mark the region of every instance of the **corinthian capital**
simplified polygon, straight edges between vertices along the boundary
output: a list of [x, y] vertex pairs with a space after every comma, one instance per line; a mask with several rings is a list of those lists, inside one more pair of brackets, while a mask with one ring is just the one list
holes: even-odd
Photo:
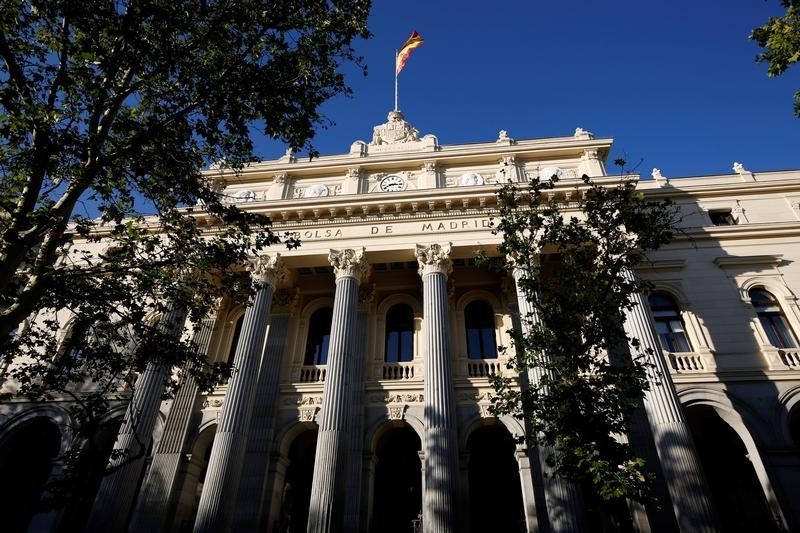
[[360, 282], [367, 278], [369, 274], [369, 266], [365, 257], [365, 247], [354, 249], [330, 250], [328, 258], [330, 263], [334, 270], [337, 279], [344, 277], [353, 277]]
[[250, 268], [253, 275], [259, 282], [271, 285], [275, 287], [286, 280], [288, 276], [288, 270], [280, 259], [280, 253], [272, 255], [265, 254], [252, 259], [250, 263]]
[[435, 244], [425, 245], [416, 245], [416, 255], [419, 266], [419, 271], [420, 276], [435, 272], [441, 273], [447, 276], [452, 272], [452, 261], [450, 260], [451, 246], [451, 242], [444, 245]]

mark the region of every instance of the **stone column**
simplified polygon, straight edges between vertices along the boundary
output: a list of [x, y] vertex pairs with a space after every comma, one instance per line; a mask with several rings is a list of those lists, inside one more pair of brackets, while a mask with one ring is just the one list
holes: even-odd
[[[175, 494], [179, 470], [185, 452], [184, 448], [190, 429], [192, 416], [195, 412], [198, 399], [198, 386], [192, 376], [186, 373], [179, 389], [173, 401], [166, 420], [162, 437], [155, 452], [136, 511], [130, 527], [130, 531], [159, 531], [164, 529], [167, 511]], [[216, 316], [211, 316], [203, 320], [195, 332], [193, 341], [200, 353], [207, 354], [213, 329], [216, 322]]]
[[310, 502], [308, 528], [308, 533], [338, 532], [342, 530], [345, 507], [345, 490], [348, 471], [350, 418], [351, 414], [351, 378], [356, 350], [356, 318], [359, 284], [368, 274], [369, 269], [364, 256], [364, 249], [330, 250], [329, 259], [336, 275], [336, 287], [329, 345], [326, 380], [324, 386]]
[[262, 285], [245, 312], [240, 336], [234, 358], [233, 371], [221, 412], [210, 457], [195, 524], [194, 531], [200, 533], [224, 532], [229, 528], [236, 499], [242, 469], [248, 430], [253, 409], [259, 368], [264, 348], [267, 322], [270, 312], [274, 285], [286, 274], [285, 268], [278, 263], [279, 254], [272, 257], [265, 255], [257, 258], [251, 265], [254, 275]]
[[[641, 344], [641, 351], [652, 366], [648, 371], [648, 380], [650, 387], [644, 398], [645, 409], [677, 522], [681, 531], [716, 531], [717, 525], [706, 482], [682, 408], [659, 342], [655, 335], [653, 322], [649, 310], [649, 305], [642, 293], [637, 291], [632, 298], [633, 308], [625, 311], [624, 329], [629, 338], [637, 338]], [[622, 272], [626, 280], [638, 283], [636, 276], [630, 269]]]
[[373, 284], [360, 287], [359, 296], [359, 308], [357, 312], [357, 322], [356, 343], [353, 364], [352, 381], [354, 385], [351, 390], [353, 411], [351, 415], [351, 433], [352, 438], [350, 450], [349, 471], [347, 482], [347, 492], [348, 496], [345, 508], [344, 531], [350, 533], [357, 533], [363, 530], [360, 523], [361, 511], [361, 493], [364, 427], [364, 366], [366, 355], [368, 328], [369, 307], [374, 297], [375, 292]]
[[[542, 467], [541, 480], [544, 491], [548, 521], [553, 532], [577, 532], [582, 530], [582, 524], [584, 517], [580, 493], [575, 485], [554, 475], [552, 468], [548, 467], [546, 458], [555, 452], [553, 446], [542, 446], [537, 448], [540, 459], [539, 463]], [[540, 320], [535, 308], [528, 298], [522, 286], [527, 278], [535, 273], [529, 271], [529, 266], [518, 263], [513, 270], [513, 274], [517, 287], [517, 298], [523, 334], [529, 333], [532, 325], [538, 324]], [[545, 370], [535, 366], [531, 366], [528, 371], [527, 380], [533, 385], [540, 383], [545, 374]]]
[[450, 243], [443, 246], [436, 244], [425, 246], [417, 245], [416, 254], [423, 283], [423, 314], [425, 323], [424, 400], [424, 429], [423, 450], [426, 459], [425, 470], [425, 490], [423, 494], [423, 526], [426, 533], [452, 532], [456, 530], [456, 504], [458, 496], [458, 443], [456, 433], [455, 404], [452, 379], [450, 337], [449, 328], [447, 278], [452, 270], [450, 257]]
[[273, 298], [272, 311], [266, 336], [266, 344], [258, 375], [254, 408], [248, 432], [244, 463], [246, 467], [242, 473], [237, 498], [236, 511], [233, 522], [232, 531], [246, 531], [265, 530], [259, 524], [268, 518], [262, 516], [268, 465], [271, 452], [274, 430], [278, 390], [283, 353], [285, 348], [290, 316], [294, 311], [299, 300], [297, 292], [278, 291]]
[[[114, 448], [113, 454], [106, 469], [109, 473], [104, 476], [94, 503], [86, 530], [116, 532], [125, 530], [138, 487], [148, 448], [159, 409], [163, 392], [168, 375], [168, 369], [163, 365], [150, 363], [137, 379], [132, 397], [121, 426]], [[179, 335], [182, 331], [186, 315], [184, 310], [173, 308], [162, 316], [159, 327], [164, 333]]]

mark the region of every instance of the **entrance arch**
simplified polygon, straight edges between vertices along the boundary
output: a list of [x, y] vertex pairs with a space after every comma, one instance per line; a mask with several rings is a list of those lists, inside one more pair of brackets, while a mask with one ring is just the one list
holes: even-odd
[[407, 423], [393, 422], [391, 427], [385, 430], [378, 440], [375, 449], [374, 474], [372, 488], [372, 511], [370, 531], [377, 533], [407, 533], [412, 530], [412, 522], [418, 519], [422, 508], [422, 477], [420, 456], [421, 441], [416, 431]]
[[281, 532], [286, 531], [299, 532], [306, 531], [307, 527], [317, 440], [319, 429], [315, 426], [303, 430], [295, 436], [288, 450], [287, 459], [288, 459], [283, 482], [277, 486], [281, 489], [280, 495], [281, 507], [277, 530]]
[[765, 494], [752, 463], [745, 445], [735, 430], [722, 419], [714, 408], [708, 405], [697, 405], [686, 408], [686, 417], [695, 442], [700, 461], [704, 469], [720, 523], [723, 531], [781, 531], [772, 514]]
[[526, 531], [526, 526], [518, 463], [515, 456], [515, 441], [507, 429], [500, 422], [476, 428], [467, 440], [468, 462], [469, 506], [471, 528], [473, 532], [491, 531], [497, 533]]
[[52, 469], [53, 463], [61, 448], [61, 432], [53, 421], [45, 417], [38, 417], [15, 428], [0, 444], [0, 514], [3, 520], [3, 530], [9, 532], [26, 531], [34, 515], [40, 511], [41, 496]]

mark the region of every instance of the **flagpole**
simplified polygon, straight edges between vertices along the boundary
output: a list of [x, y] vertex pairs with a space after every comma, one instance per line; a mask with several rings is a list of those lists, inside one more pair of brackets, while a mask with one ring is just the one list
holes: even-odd
[[[395, 73], [394, 98], [394, 112], [398, 111], [398, 77], [397, 68], [396, 66]], [[395, 61], [395, 65], [397, 65], [398, 51], [396, 48]]]

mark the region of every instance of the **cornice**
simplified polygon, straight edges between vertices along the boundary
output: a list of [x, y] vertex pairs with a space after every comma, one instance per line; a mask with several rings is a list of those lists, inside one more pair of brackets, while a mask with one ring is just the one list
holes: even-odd
[[597, 150], [604, 160], [613, 142], [611, 138], [593, 139], [576, 139], [572, 137], [547, 138], [515, 141], [515, 144], [499, 144], [495, 142], [452, 145], [445, 145], [434, 151], [389, 152], [362, 156], [348, 154], [321, 156], [312, 160], [294, 160], [280, 159], [253, 163], [238, 171], [226, 170], [207, 170], [203, 172], [204, 176], [213, 179], [230, 177], [236, 179], [238, 183], [248, 183], [260, 180], [272, 174], [284, 173], [291, 176], [310, 176], [328, 174], [345, 174], [350, 167], [357, 166], [366, 171], [422, 165], [425, 161], [433, 161], [440, 165], [445, 164], [473, 164], [484, 161], [495, 163], [497, 158], [506, 155], [513, 155], [521, 159], [553, 159], [566, 156], [579, 157], [586, 150]]

